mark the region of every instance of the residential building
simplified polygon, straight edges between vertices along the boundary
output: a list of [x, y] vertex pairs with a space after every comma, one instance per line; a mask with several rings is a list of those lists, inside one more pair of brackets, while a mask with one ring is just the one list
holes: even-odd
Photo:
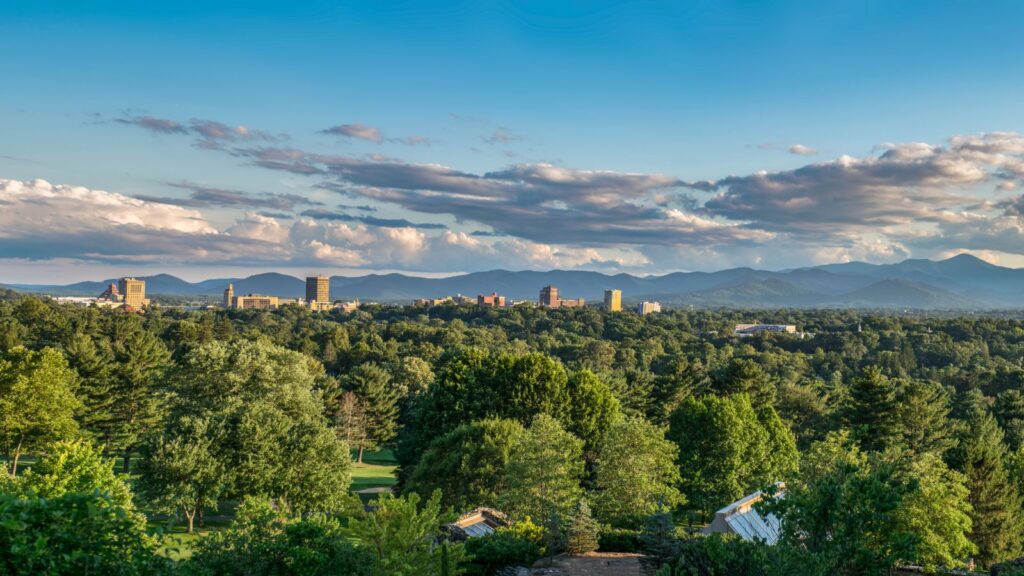
[[497, 510], [490, 508], [481, 507], [464, 514], [451, 523], [444, 526], [443, 530], [450, 536], [453, 541], [460, 542], [472, 538], [486, 536], [492, 534], [499, 528], [507, 526], [509, 522], [505, 514]]
[[223, 308], [229, 308], [233, 307], [234, 297], [234, 291], [233, 284], [229, 283], [227, 287], [223, 293]]
[[784, 333], [795, 334], [797, 330], [795, 325], [765, 324], [737, 324], [734, 329], [734, 334], [741, 337], [750, 336], [762, 332]]
[[330, 294], [330, 281], [329, 277], [320, 275], [313, 277], [306, 277], [305, 301], [314, 309], [318, 309], [315, 305], [325, 305], [331, 303]]
[[[744, 540], [752, 542], [759, 541], [769, 545], [774, 545], [778, 541], [780, 530], [780, 521], [773, 513], [763, 514], [757, 510], [756, 505], [767, 497], [761, 491], [757, 491], [717, 511], [711, 523], [704, 529], [704, 533], [729, 533], [736, 534]], [[776, 485], [775, 497], [783, 497], [785, 485], [779, 481]]]
[[477, 299], [477, 303], [479, 306], [492, 307], [506, 307], [506, 298], [494, 292], [490, 295], [478, 295]]
[[573, 299], [564, 299], [559, 297], [558, 288], [550, 285], [541, 289], [539, 295], [539, 304], [544, 307], [557, 308], [562, 308], [581, 307], [585, 306], [585, 301], [583, 298]]
[[643, 301], [637, 305], [636, 310], [638, 314], [644, 315], [661, 312], [661, 306], [659, 302], [653, 302]]
[[122, 302], [129, 308], [138, 310], [149, 304], [149, 300], [145, 297], [146, 285], [144, 280], [128, 277], [120, 279], [118, 287]]
[[245, 309], [276, 309], [279, 305], [279, 299], [275, 296], [268, 296], [249, 294], [247, 295], [234, 297], [234, 308]]
[[345, 302], [339, 302], [334, 304], [334, 308], [346, 313], [350, 313], [359, 309], [360, 302], [357, 298], [356, 300]]
[[612, 289], [604, 291], [604, 307], [606, 311], [613, 312], [618, 312], [622, 310], [622, 291], [617, 289]]

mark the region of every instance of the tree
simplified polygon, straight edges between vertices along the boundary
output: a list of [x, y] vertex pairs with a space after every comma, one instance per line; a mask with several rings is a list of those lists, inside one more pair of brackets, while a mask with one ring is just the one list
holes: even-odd
[[210, 419], [185, 415], [173, 420], [164, 434], [155, 437], [144, 446], [139, 485], [143, 496], [156, 511], [183, 514], [186, 519], [188, 534], [193, 532], [194, 519], [205, 509], [217, 509], [219, 496], [230, 486], [229, 470], [225, 468], [224, 457], [217, 452], [224, 435]]
[[589, 553], [597, 550], [600, 529], [598, 524], [591, 515], [591, 510], [585, 499], [579, 499], [567, 519], [566, 538], [566, 549], [567, 553], [576, 555]]
[[365, 446], [368, 440], [368, 424], [366, 412], [363, 402], [358, 395], [350, 391], [341, 392], [331, 416], [332, 423], [338, 435], [342, 439], [350, 446]]
[[766, 511], [781, 516], [781, 543], [803, 547], [831, 567], [827, 572], [853, 575], [883, 573], [893, 566], [903, 564], [923, 564], [929, 569], [962, 567], [974, 548], [966, 537], [971, 528], [970, 509], [962, 475], [950, 470], [934, 453], [912, 458], [899, 451], [884, 453], [862, 451], [846, 430], [813, 444], [801, 463], [800, 471], [786, 486], [785, 497], [766, 504]]
[[1007, 445], [1011, 451], [1017, 451], [1024, 443], [1024, 391], [1012, 389], [998, 393], [993, 411], [997, 421], [1004, 432]]
[[973, 524], [971, 539], [978, 548], [978, 563], [985, 568], [993, 563], [1016, 557], [1021, 549], [1022, 534], [1019, 528], [1022, 521], [1021, 498], [1005, 467], [1007, 451], [1003, 441], [1003, 435], [995, 419], [984, 406], [972, 402], [967, 408], [966, 425], [960, 434], [958, 446], [951, 451], [949, 457], [951, 465], [965, 474], [972, 511], [971, 516]]
[[706, 513], [725, 505], [757, 489], [788, 478], [796, 469], [798, 456], [792, 435], [778, 417], [773, 408], [764, 405], [756, 412], [745, 393], [724, 397], [708, 396], [686, 399], [670, 417], [669, 438], [678, 445], [682, 492], [697, 509]]
[[75, 377], [61, 353], [51, 348], [45, 348], [37, 352], [17, 347], [0, 354], [0, 440], [9, 475], [16, 475], [20, 457], [25, 451], [38, 449], [48, 442], [77, 435], [78, 427], [72, 416], [79, 406], [79, 402], [73, 394]]
[[920, 380], [903, 381], [898, 394], [898, 413], [896, 417], [903, 447], [917, 454], [933, 453], [941, 456], [954, 444], [953, 427], [949, 419], [950, 401], [948, 392], [937, 382]]
[[567, 430], [583, 441], [585, 450], [595, 451], [612, 423], [621, 417], [618, 401], [608, 386], [589, 370], [582, 370], [569, 376], [567, 383], [570, 401]]
[[435, 540], [440, 534], [440, 529], [446, 517], [441, 508], [441, 494], [435, 491], [430, 499], [421, 502], [420, 496], [414, 493], [401, 498], [383, 493], [375, 503], [375, 511], [351, 518], [343, 532], [352, 540], [375, 555], [374, 574], [381, 576], [442, 576], [442, 563], [449, 569], [448, 574], [456, 574], [462, 572], [457, 567], [463, 555], [463, 545], [434, 546]]
[[514, 517], [520, 519], [527, 517], [546, 520], [554, 515], [565, 516], [581, 495], [580, 481], [583, 473], [582, 442], [563, 429], [557, 420], [545, 414], [536, 415], [526, 432], [514, 446], [506, 466], [506, 491], [501, 500], [504, 509]]
[[449, 433], [434, 440], [420, 459], [407, 484], [406, 491], [426, 494], [441, 490], [443, 504], [461, 510], [469, 509], [479, 506], [497, 506], [506, 488], [506, 468], [514, 448], [527, 431], [517, 421], [505, 419], [485, 419], [462, 425]]
[[74, 369], [78, 376], [78, 387], [75, 393], [82, 403], [76, 418], [85, 432], [93, 436], [102, 447], [108, 445], [112, 439], [111, 434], [112, 406], [115, 400], [111, 390], [113, 385], [112, 376], [115, 360], [107, 339], [94, 338], [87, 334], [75, 333], [65, 347], [64, 351], [70, 367]]
[[749, 359], [738, 358], [731, 361], [727, 367], [714, 378], [713, 387], [724, 395], [744, 393], [750, 397], [752, 403], [757, 406], [770, 405], [774, 403], [776, 388], [768, 374], [755, 362]]
[[884, 376], [878, 367], [869, 367], [861, 377], [852, 380], [847, 401], [840, 411], [840, 417], [843, 425], [850, 429], [865, 450], [881, 450], [895, 445], [901, 440], [899, 425], [900, 408], [897, 397], [897, 385]]
[[20, 488], [26, 495], [51, 499], [60, 497], [66, 494], [80, 493], [85, 494], [97, 491], [108, 496], [113, 504], [129, 510], [133, 509], [131, 490], [122, 478], [118, 477], [113, 470], [114, 462], [103, 458], [99, 451], [88, 441], [80, 439], [58, 441], [46, 446], [44, 454], [20, 479]]
[[595, 512], [602, 521], [610, 524], [627, 523], [647, 517], [662, 509], [671, 509], [685, 501], [677, 487], [681, 480], [677, 464], [678, 448], [674, 443], [666, 439], [664, 430], [640, 418], [630, 418], [615, 423], [608, 432], [600, 448], [596, 466], [595, 489]]
[[658, 424], [667, 424], [669, 416], [684, 399], [705, 392], [708, 385], [708, 377], [701, 363], [697, 361], [692, 363], [683, 355], [672, 359], [666, 369], [655, 379], [651, 395], [652, 399], [649, 416], [652, 421]]
[[170, 355], [163, 343], [153, 333], [126, 322], [119, 329], [113, 340], [114, 363], [113, 384], [109, 389], [111, 395], [109, 429], [105, 436], [108, 448], [119, 448], [124, 451], [123, 473], [129, 473], [132, 453], [143, 435], [159, 428], [164, 414], [163, 397], [159, 388], [159, 380], [170, 363]]
[[390, 376], [386, 370], [373, 363], [360, 365], [350, 373], [346, 379], [346, 387], [358, 397], [362, 408], [366, 434], [361, 437], [357, 445], [358, 453], [357, 463], [362, 464], [364, 449], [374, 449], [395, 438], [397, 426], [399, 393], [391, 384]]
[[[206, 434], [214, 433], [215, 456], [222, 470], [231, 472], [223, 496], [241, 499], [246, 496], [261, 495], [277, 499], [297, 513], [336, 510], [347, 502], [346, 492], [350, 483], [351, 460], [347, 446], [327, 425], [320, 396], [315, 391], [317, 379], [323, 377], [323, 366], [307, 356], [274, 345], [265, 340], [214, 342], [194, 348], [184, 355], [170, 376], [176, 400], [172, 406], [170, 423], [185, 415], [207, 420]], [[184, 432], [186, 443], [192, 442], [190, 429], [171, 426], [164, 430], [167, 441]]]
[[418, 450], [423, 451], [433, 438], [446, 433], [459, 425], [486, 418], [510, 418], [527, 426], [537, 414], [548, 414], [568, 426], [570, 400], [567, 374], [563, 366], [554, 359], [539, 353], [517, 354], [513, 353], [493, 354], [480, 349], [470, 348], [450, 354], [444, 358], [433, 385], [423, 398], [415, 423]]

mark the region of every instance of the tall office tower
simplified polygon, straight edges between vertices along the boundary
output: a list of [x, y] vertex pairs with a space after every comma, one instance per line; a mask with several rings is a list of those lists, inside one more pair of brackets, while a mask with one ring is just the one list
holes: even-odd
[[540, 306], [552, 307], [556, 307], [559, 305], [558, 288], [550, 285], [540, 289], [539, 300]]
[[606, 311], [614, 312], [618, 312], [622, 310], [622, 294], [621, 290], [615, 289], [611, 289], [604, 292], [604, 306]]
[[318, 276], [306, 278], [306, 289], [305, 296], [307, 304], [311, 304], [315, 302], [320, 305], [325, 305], [330, 303], [330, 297], [329, 278], [319, 274]]
[[145, 296], [145, 281], [129, 277], [119, 279], [119, 291], [123, 297], [123, 301], [125, 305], [135, 309], [140, 309], [144, 306], [149, 304], [149, 300]]
[[223, 306], [226, 308], [230, 308], [233, 306], [234, 294], [233, 284], [229, 283], [223, 294]]

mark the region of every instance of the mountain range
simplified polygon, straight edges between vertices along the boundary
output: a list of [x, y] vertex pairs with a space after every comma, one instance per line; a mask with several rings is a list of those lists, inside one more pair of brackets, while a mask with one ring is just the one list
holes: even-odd
[[[843, 263], [777, 271], [736, 268], [712, 272], [679, 272], [658, 276], [609, 275], [590, 271], [516, 271], [496, 270], [439, 278], [425, 278], [394, 273], [331, 278], [331, 298], [396, 302], [458, 294], [474, 295], [496, 292], [512, 299], [536, 299], [540, 288], [549, 284], [557, 286], [564, 297], [581, 297], [594, 302], [600, 301], [606, 288], [622, 289], [624, 301], [657, 300], [667, 305], [747, 307], [815, 307], [961, 309], [1024, 308], [1024, 269], [1002, 267], [965, 254], [939, 261], [912, 259], [893, 264]], [[265, 273], [243, 278], [220, 278], [191, 283], [165, 273], [146, 277], [147, 294], [188, 297], [219, 296], [229, 283], [233, 283], [236, 294], [254, 293], [296, 298], [304, 294], [304, 280], [280, 273]], [[59, 286], [10, 284], [6, 287], [19, 291], [56, 295], [98, 296], [112, 279]]]

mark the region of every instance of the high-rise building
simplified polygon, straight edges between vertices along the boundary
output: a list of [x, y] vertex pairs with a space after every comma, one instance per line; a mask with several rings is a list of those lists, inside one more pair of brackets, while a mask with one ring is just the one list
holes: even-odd
[[644, 315], [661, 312], [661, 306], [659, 302], [650, 302], [644, 301], [637, 305], [636, 309], [639, 314]]
[[539, 302], [541, 306], [552, 307], [557, 307], [559, 300], [557, 287], [549, 285], [541, 289], [539, 295]]
[[617, 289], [612, 289], [604, 291], [604, 306], [606, 311], [613, 312], [618, 312], [622, 310], [622, 291]]
[[312, 306], [314, 302], [318, 305], [325, 305], [330, 303], [330, 293], [329, 278], [319, 274], [318, 276], [306, 278], [306, 288], [305, 295], [307, 304]]
[[223, 306], [226, 308], [233, 308], [234, 294], [233, 284], [229, 283], [223, 294]]
[[149, 304], [149, 300], [145, 296], [145, 281], [129, 277], [120, 278], [118, 289], [123, 299], [124, 305], [136, 309], [140, 309], [144, 306]]

